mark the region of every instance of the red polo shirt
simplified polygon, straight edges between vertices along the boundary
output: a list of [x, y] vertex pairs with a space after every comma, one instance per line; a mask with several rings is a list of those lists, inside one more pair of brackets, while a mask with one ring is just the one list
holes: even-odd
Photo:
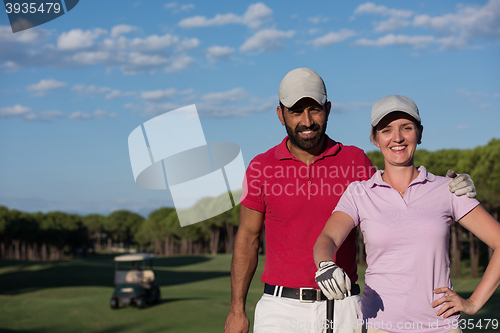
[[[266, 258], [264, 271], [260, 281], [270, 284], [294, 288], [307, 287], [318, 288], [314, 278], [316, 270], [313, 258], [313, 247], [327, 220], [332, 213], [343, 193], [351, 182], [361, 180], [368, 180], [374, 172], [372, 163], [362, 150], [353, 146], [346, 146], [327, 138], [327, 149], [309, 165], [292, 156], [286, 147], [287, 136], [282, 143], [255, 157], [251, 162], [246, 172], [246, 184], [241, 203], [246, 207], [265, 213]], [[349, 276], [353, 282], [357, 281], [356, 256], [356, 232], [354, 228], [336, 254], [335, 261]]]

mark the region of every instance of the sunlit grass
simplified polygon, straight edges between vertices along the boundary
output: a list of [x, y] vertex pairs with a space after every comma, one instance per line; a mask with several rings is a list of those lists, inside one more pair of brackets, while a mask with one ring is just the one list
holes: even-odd
[[[113, 275], [114, 265], [111, 256], [97, 256], [87, 259], [62, 262], [34, 263], [5, 260], [0, 260], [0, 332], [108, 332], [182, 332], [199, 333], [221, 332], [229, 309], [230, 293], [230, 255], [201, 256], [157, 258], [155, 269], [157, 278], [161, 287], [162, 303], [140, 310], [134, 307], [111, 310], [109, 306], [109, 300], [113, 292]], [[261, 257], [255, 277], [250, 288], [247, 304], [247, 312], [251, 323], [256, 303], [262, 295], [263, 286], [259, 279], [264, 266], [264, 257]], [[483, 310], [473, 319], [500, 318], [500, 292], [497, 292]], [[464, 295], [471, 292], [478, 283], [478, 279], [454, 279], [455, 290]], [[363, 283], [364, 267], [358, 269], [361, 287]], [[478, 332], [495, 332], [483, 329]]]

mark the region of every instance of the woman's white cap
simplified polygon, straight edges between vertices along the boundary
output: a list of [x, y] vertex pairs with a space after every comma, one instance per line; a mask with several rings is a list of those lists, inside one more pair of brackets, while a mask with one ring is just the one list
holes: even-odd
[[371, 119], [371, 124], [374, 128], [380, 121], [383, 118], [390, 113], [395, 111], [399, 111], [407, 113], [420, 122], [421, 120], [418, 109], [415, 103], [410, 99], [404, 96], [398, 95], [391, 95], [376, 101], [372, 108]]
[[319, 104], [324, 105], [327, 99], [326, 87], [321, 77], [314, 71], [308, 68], [298, 68], [288, 72], [281, 82], [279, 89], [279, 99], [285, 107], [290, 108], [298, 101], [303, 98], [311, 98], [318, 102]]

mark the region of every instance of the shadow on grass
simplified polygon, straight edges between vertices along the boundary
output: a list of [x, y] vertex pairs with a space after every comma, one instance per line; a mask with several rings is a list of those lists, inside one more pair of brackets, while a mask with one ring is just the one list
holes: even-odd
[[[182, 256], [164, 257], [160, 257], [153, 260], [154, 267], [178, 267], [201, 263], [209, 261], [213, 259], [208, 256], [198, 255], [193, 255], [189, 256]], [[100, 254], [98, 255], [90, 255], [83, 259], [79, 260], [83, 262], [94, 263], [98, 263], [102, 264], [105, 263], [114, 264], [114, 259], [117, 255]], [[0, 268], [2, 265], [0, 262]], [[149, 264], [149, 262], [146, 263]]]
[[[0, 260], [0, 267], [13, 266], [11, 271], [0, 274], [0, 294], [13, 295], [48, 288], [75, 287], [84, 286], [113, 287], [114, 271], [114, 264], [110, 255], [109, 264], [99, 258], [59, 262], [25, 262], [9, 260]], [[155, 271], [155, 275], [160, 287], [169, 286], [206, 280], [230, 275], [229, 271], [171, 271], [163, 269]], [[155, 260], [156, 267], [177, 267], [207, 261], [211, 258], [199, 256], [181, 257], [160, 258]]]
[[212, 260], [212, 258], [203, 256], [177, 256], [175, 257], [165, 257], [154, 259], [153, 263], [155, 267], [177, 267], [195, 264], [206, 262]]
[[[159, 301], [161, 302], [155, 303], [148, 303], [144, 309], [153, 308], [162, 304], [165, 304], [180, 301], [199, 301], [208, 300], [208, 298], [195, 298], [189, 297], [187, 298], [164, 298]], [[126, 306], [120, 305], [119, 309], [117, 310], [122, 309], [128, 307]], [[130, 307], [134, 307], [132, 304], [131, 306], [127, 306]], [[2, 332], [1, 328], [0, 332]]]
[[[66, 328], [55, 327], [39, 329], [25, 330], [21, 330], [2, 328], [0, 326], [0, 332], [3, 333], [57, 333], [59, 332], [64, 333], [68, 332]], [[121, 325], [117, 325], [110, 328], [102, 329], [103, 330], [92, 331], [95, 333], [116, 333], [126, 331], [131, 329], [135, 325], [126, 324]]]

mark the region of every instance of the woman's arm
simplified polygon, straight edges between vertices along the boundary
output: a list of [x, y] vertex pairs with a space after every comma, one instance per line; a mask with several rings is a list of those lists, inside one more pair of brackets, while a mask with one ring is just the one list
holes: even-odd
[[331, 215], [316, 242], [314, 248], [314, 260], [317, 268], [319, 268], [319, 263], [323, 261], [334, 261], [334, 254], [344, 241], [353, 227], [354, 227], [354, 222], [350, 215], [340, 211], [336, 211]]
[[480, 282], [469, 299], [465, 300], [447, 287], [438, 288], [433, 292], [438, 293], [445, 293], [448, 294], [430, 304], [434, 307], [446, 302], [436, 313], [438, 316], [444, 313], [444, 319], [460, 311], [470, 315], [477, 313], [497, 289], [500, 284], [500, 224], [482, 207], [478, 205], [458, 222], [494, 250], [493, 255]]

